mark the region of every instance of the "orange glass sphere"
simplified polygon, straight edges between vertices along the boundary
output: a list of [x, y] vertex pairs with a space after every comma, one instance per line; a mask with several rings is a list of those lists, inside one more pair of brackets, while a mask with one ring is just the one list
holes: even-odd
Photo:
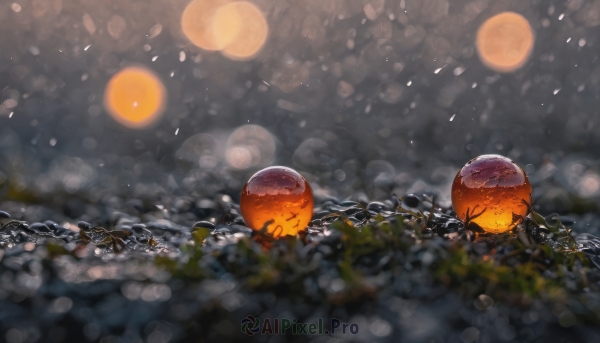
[[524, 65], [532, 50], [534, 42], [534, 37], [532, 29], [526, 18], [519, 14], [512, 12], [504, 12], [490, 18], [483, 23], [477, 32], [476, 45], [479, 56], [484, 65], [498, 72], [510, 72], [519, 68]]
[[148, 126], [153, 123], [161, 116], [165, 109], [167, 96], [166, 90], [159, 77], [149, 70], [145, 68], [136, 66], [123, 68], [110, 79], [106, 87], [104, 97], [104, 107], [111, 116], [120, 123], [128, 127], [135, 128], [140, 128]]
[[453, 207], [458, 216], [461, 220], [476, 224], [486, 232], [495, 233], [501, 233], [509, 230], [521, 222], [528, 213], [528, 208], [531, 203], [531, 196], [532, 188], [524, 172], [518, 165], [508, 158], [498, 155], [482, 155], [471, 160], [459, 171], [454, 180], [451, 192]]
[[280, 237], [288, 235], [295, 235], [299, 232], [305, 230], [312, 217], [314, 201], [312, 189], [303, 176], [294, 170], [286, 167], [276, 166], [263, 169], [252, 176], [242, 190], [240, 205], [242, 215], [247, 225], [254, 230], [260, 230], [265, 226], [268, 233], [274, 237]]

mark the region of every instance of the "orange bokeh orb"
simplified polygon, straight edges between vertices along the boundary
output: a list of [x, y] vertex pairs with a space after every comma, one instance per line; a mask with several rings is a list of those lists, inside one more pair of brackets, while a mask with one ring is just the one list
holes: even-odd
[[107, 111], [112, 117], [125, 126], [133, 128], [140, 128], [148, 126], [157, 120], [163, 112], [165, 108], [167, 99], [165, 88], [159, 77], [149, 70], [142, 67], [126, 67], [121, 70], [110, 79], [106, 87], [104, 97], [104, 106]]
[[183, 13], [181, 19], [181, 25], [183, 33], [192, 43], [201, 48], [207, 50], [221, 50], [229, 41], [219, 41], [215, 35], [212, 25], [214, 16], [218, 9], [224, 5], [228, 4], [232, 0], [193, 0], [188, 4]]
[[482, 63], [489, 68], [499, 72], [510, 72], [519, 68], [524, 65], [532, 50], [534, 42], [534, 37], [532, 29], [526, 18], [519, 14], [512, 12], [504, 12], [490, 18], [483, 23], [479, 29], [477, 34], [476, 43], [477, 50]]
[[508, 231], [521, 222], [527, 214], [528, 208], [531, 203], [531, 196], [532, 188], [524, 172], [516, 163], [505, 157], [498, 155], [482, 155], [471, 160], [459, 171], [453, 183], [451, 192], [453, 207], [456, 213], [461, 220], [476, 224], [486, 232], [495, 233], [500, 233]]
[[233, 59], [242, 60], [251, 58], [257, 54], [264, 44], [268, 35], [268, 25], [261, 11], [255, 5], [250, 2], [244, 1], [233, 2], [220, 8], [216, 13], [214, 18], [213, 29], [218, 40], [224, 42], [225, 46], [222, 52], [228, 57]]
[[181, 25], [184, 35], [194, 44], [202, 49], [220, 51], [226, 56], [235, 60], [245, 60], [253, 58], [260, 50], [265, 43], [268, 35], [268, 24], [263, 14], [255, 4], [247, 1], [217, 0], [194, 0], [188, 4], [182, 15]]
[[304, 177], [294, 170], [286, 167], [275, 166], [263, 169], [252, 176], [242, 190], [240, 204], [242, 215], [247, 225], [254, 230], [260, 230], [266, 226], [267, 233], [277, 238], [289, 235], [295, 235], [299, 232], [305, 230], [312, 217], [314, 201], [312, 189]]

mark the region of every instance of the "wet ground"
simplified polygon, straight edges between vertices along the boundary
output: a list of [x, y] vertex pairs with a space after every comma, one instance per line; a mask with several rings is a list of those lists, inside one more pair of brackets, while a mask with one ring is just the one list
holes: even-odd
[[[241, 61], [193, 46], [182, 32], [180, 18], [188, 0], [114, 1], [68, 0], [19, 0], [0, 2], [0, 92], [0, 280], [0, 339], [9, 342], [178, 342], [254, 340], [258, 341], [549, 342], [594, 342], [600, 331], [600, 297], [596, 239], [579, 234], [600, 235], [600, 177], [598, 119], [600, 72], [597, 49], [600, 26], [600, 0], [543, 1], [482, 0], [320, 1], [253, 1], [268, 23], [269, 35], [263, 48], [252, 59]], [[506, 155], [524, 167], [533, 187], [534, 210], [541, 215], [507, 236], [489, 237], [464, 227], [451, 212], [450, 187], [457, 170], [473, 157], [486, 153]], [[306, 235], [270, 243], [246, 227], [237, 208], [241, 188], [254, 172], [271, 164], [295, 168], [310, 182], [315, 194], [314, 219]], [[111, 76], [131, 64], [152, 70], [164, 85], [167, 98], [162, 116], [146, 128], [134, 129], [114, 120], [104, 108], [104, 91]], [[529, 22], [534, 40], [530, 57], [513, 73], [497, 73], [481, 63], [474, 44], [478, 26], [502, 11], [518, 12]], [[336, 318], [359, 326], [358, 335], [246, 336], [240, 322], [250, 314], [260, 319], [293, 318], [306, 324]]]
[[[330, 330], [330, 317], [359, 325], [359, 334], [315, 335], [255, 335], [250, 338], [259, 341], [364, 341], [451, 342], [550, 341], [591, 341], [599, 332], [600, 312], [600, 270], [583, 254], [559, 254], [560, 247], [544, 239], [532, 217], [512, 234], [488, 236], [466, 229], [449, 208], [438, 207], [430, 218], [433, 199], [426, 195], [409, 195], [380, 202], [366, 202], [366, 198], [342, 200], [332, 197], [318, 201], [308, 234], [272, 242], [245, 227], [237, 205], [227, 194], [210, 198], [163, 198], [165, 205], [145, 206], [139, 199], [110, 198], [110, 202], [123, 212], [107, 206], [86, 206], [101, 213], [85, 213], [69, 220], [55, 208], [10, 201], [0, 204], [4, 210], [1, 242], [4, 247], [0, 280], [2, 332], [7, 342], [31, 342], [42, 341], [161, 342], [250, 339], [241, 330], [240, 321], [250, 314], [260, 319], [295, 318], [298, 322], [315, 323], [324, 318], [324, 329]], [[564, 223], [589, 232], [594, 219], [590, 215], [559, 217]], [[549, 228], [558, 218], [552, 214], [545, 225]], [[586, 252], [594, 256], [600, 251], [588, 245]]]

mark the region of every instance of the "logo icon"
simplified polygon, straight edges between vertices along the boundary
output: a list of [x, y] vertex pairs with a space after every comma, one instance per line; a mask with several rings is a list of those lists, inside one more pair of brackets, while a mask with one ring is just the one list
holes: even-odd
[[249, 314], [246, 318], [242, 319], [241, 324], [241, 329], [242, 333], [244, 333], [249, 336], [252, 336], [260, 332], [260, 320]]

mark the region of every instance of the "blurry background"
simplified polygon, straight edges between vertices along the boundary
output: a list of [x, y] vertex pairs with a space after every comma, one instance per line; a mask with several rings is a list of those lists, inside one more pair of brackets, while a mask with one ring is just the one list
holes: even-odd
[[[89, 219], [106, 215], [94, 205], [143, 209], [158, 205], [177, 212], [179, 206], [214, 207], [215, 194], [236, 201], [243, 185], [252, 173], [268, 165], [287, 165], [300, 171], [313, 185], [317, 202], [333, 197], [378, 200], [409, 193], [437, 193], [442, 205], [449, 206], [450, 184], [459, 168], [474, 156], [486, 153], [504, 154], [519, 163], [530, 176], [539, 211], [582, 212], [594, 209], [600, 196], [599, 127], [600, 66], [598, 62], [600, 27], [600, 0], [495, 0], [355, 0], [253, 1], [244, 12], [229, 7], [219, 12], [220, 45], [203, 36], [187, 38], [182, 29], [182, 16], [188, 0], [20, 0], [0, 2], [0, 179], [4, 210], [10, 210], [12, 200], [43, 204], [73, 218], [87, 214]], [[485, 20], [506, 10], [518, 13], [528, 20], [535, 40], [530, 57], [512, 73], [499, 73], [482, 64], [475, 45], [476, 32]], [[164, 86], [163, 114], [142, 128], [114, 119], [106, 105], [105, 89], [112, 76], [129, 65], [151, 71]], [[203, 38], [223, 51], [212, 51], [196, 46]], [[213, 1], [205, 13], [213, 13], [229, 1]], [[213, 14], [195, 16], [202, 30], [202, 20], [213, 20]], [[30, 214], [31, 220], [47, 220], [41, 212]]]

